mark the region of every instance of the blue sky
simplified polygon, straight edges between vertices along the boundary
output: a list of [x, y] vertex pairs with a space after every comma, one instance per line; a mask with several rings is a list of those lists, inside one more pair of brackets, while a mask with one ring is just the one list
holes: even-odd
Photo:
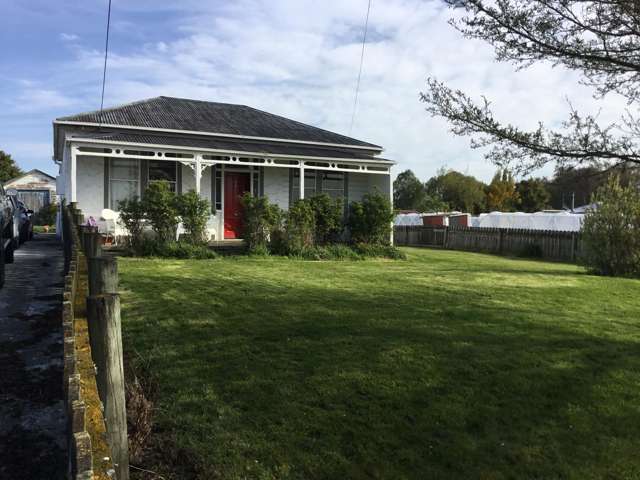
[[[110, 56], [105, 99], [106, 106], [162, 95], [246, 104], [344, 134], [349, 132], [367, 0], [253, 0], [217, 1], [195, 0], [113, 0]], [[532, 129], [539, 118], [552, 125], [566, 118], [567, 96], [582, 111], [603, 107], [602, 120], [608, 120], [623, 104], [617, 99], [607, 99], [604, 105], [595, 103], [588, 88], [578, 86], [576, 75], [544, 64], [516, 73], [512, 66], [493, 62], [493, 52], [483, 43], [464, 39], [446, 23], [452, 14], [436, 0], [373, 0], [358, 109], [352, 136], [385, 146], [385, 157], [397, 160], [396, 174], [409, 167], [425, 180], [443, 167], [458, 169], [488, 181], [496, 169], [482, 158], [482, 152], [471, 150], [467, 139], [452, 136], [443, 120], [429, 118], [418, 98], [428, 76], [435, 76], [477, 97], [483, 94], [493, 101], [498, 118]], [[56, 168], [51, 159], [52, 120], [57, 117], [99, 108], [107, 1], [81, 0], [0, 0], [0, 148], [12, 154], [24, 169], [39, 168], [55, 175]]]

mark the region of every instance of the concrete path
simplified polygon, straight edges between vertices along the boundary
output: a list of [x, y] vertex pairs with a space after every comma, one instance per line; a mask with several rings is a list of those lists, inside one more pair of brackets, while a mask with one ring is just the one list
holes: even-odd
[[67, 463], [65, 433], [66, 423], [64, 411], [62, 378], [63, 374], [63, 352], [61, 318], [61, 307], [63, 283], [63, 258], [61, 246], [52, 235], [41, 234], [23, 245], [15, 253], [15, 263], [6, 266], [6, 282], [0, 293], [0, 479], [64, 479]]

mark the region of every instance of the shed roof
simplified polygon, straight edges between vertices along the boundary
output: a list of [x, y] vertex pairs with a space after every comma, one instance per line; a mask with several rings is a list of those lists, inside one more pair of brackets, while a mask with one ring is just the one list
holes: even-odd
[[52, 176], [41, 170], [37, 169], [33, 169], [29, 171], [10, 179], [5, 182], [4, 183], [5, 186], [21, 179], [35, 173], [39, 174], [48, 178], [50, 181], [55, 182], [56, 178]]

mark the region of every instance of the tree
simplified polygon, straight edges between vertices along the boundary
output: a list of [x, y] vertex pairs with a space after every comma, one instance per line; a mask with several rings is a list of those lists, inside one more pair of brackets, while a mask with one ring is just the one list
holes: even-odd
[[441, 199], [447, 204], [448, 209], [477, 214], [485, 209], [485, 191], [486, 185], [472, 176], [465, 175], [459, 172], [452, 170], [447, 171], [441, 170], [436, 177], [431, 178], [426, 185], [428, 194]]
[[587, 267], [595, 273], [606, 275], [640, 277], [640, 193], [636, 187], [622, 187], [618, 177], [611, 177], [603, 187], [599, 188], [594, 196], [594, 201], [599, 205], [597, 209], [588, 211], [585, 216], [582, 228], [583, 242], [583, 260]]
[[607, 178], [607, 174], [600, 169], [593, 166], [588, 167], [574, 168], [561, 167], [556, 169], [553, 177], [549, 184], [549, 189], [551, 196], [551, 202], [554, 208], [559, 209], [568, 209], [590, 203], [591, 198], [597, 189], [606, 183]]
[[438, 194], [430, 194], [427, 190], [426, 185], [419, 180], [411, 170], [406, 170], [398, 175], [393, 185], [394, 191], [394, 208], [402, 210], [414, 210], [420, 212], [430, 212], [445, 211], [448, 209], [446, 204]]
[[458, 21], [452, 20], [451, 24], [467, 38], [482, 39], [494, 47], [498, 61], [510, 62], [520, 68], [525, 68], [537, 62], [546, 62], [582, 73], [582, 82], [594, 88], [594, 96], [601, 99], [613, 93], [626, 97], [628, 104], [626, 111], [620, 113], [618, 122], [601, 126], [595, 114], [584, 115], [570, 107], [568, 118], [559, 130], [551, 130], [542, 123], [534, 131], [525, 131], [513, 125], [500, 123], [493, 115], [487, 98], [479, 103], [460, 90], [454, 90], [433, 78], [428, 80], [428, 91], [420, 96], [430, 114], [448, 119], [454, 134], [472, 137], [472, 148], [491, 147], [485, 157], [502, 166], [514, 164], [516, 173], [528, 173], [552, 161], [559, 167], [582, 165], [607, 169], [626, 164], [640, 164], [640, 121], [637, 102], [640, 98], [640, 4], [630, 0], [600, 0], [596, 1], [574, 0], [445, 0], [451, 7], [464, 10], [467, 15]]
[[487, 206], [490, 211], [514, 211], [517, 204], [518, 195], [512, 174], [506, 169], [502, 169], [495, 174], [487, 190]]
[[3, 183], [22, 174], [23, 172], [12, 158], [11, 155], [1, 150], [0, 151], [0, 183]]
[[548, 208], [550, 203], [551, 197], [546, 185], [546, 181], [544, 179], [534, 178], [530, 178], [527, 180], [522, 180], [516, 184], [516, 191], [518, 195], [518, 208], [523, 211], [531, 213], [544, 210]]
[[394, 204], [394, 208], [404, 210], [413, 210], [417, 209], [417, 205], [421, 202], [425, 194], [426, 194], [424, 185], [415, 175], [411, 170], [406, 170], [399, 174], [393, 183], [394, 195], [393, 193]]

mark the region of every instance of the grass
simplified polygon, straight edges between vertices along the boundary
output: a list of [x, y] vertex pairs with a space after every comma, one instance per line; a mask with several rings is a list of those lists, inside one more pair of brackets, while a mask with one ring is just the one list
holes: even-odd
[[[449, 251], [406, 249], [408, 261], [308, 262], [274, 258], [230, 258], [208, 261], [120, 259], [125, 347], [138, 368], [157, 384], [154, 442], [180, 454], [164, 464], [154, 456], [144, 468], [161, 468], [166, 478], [261, 479], [632, 479], [640, 477], [640, 281], [589, 276], [576, 266]], [[180, 468], [170, 462], [190, 464], [189, 473], [170, 474]]]

